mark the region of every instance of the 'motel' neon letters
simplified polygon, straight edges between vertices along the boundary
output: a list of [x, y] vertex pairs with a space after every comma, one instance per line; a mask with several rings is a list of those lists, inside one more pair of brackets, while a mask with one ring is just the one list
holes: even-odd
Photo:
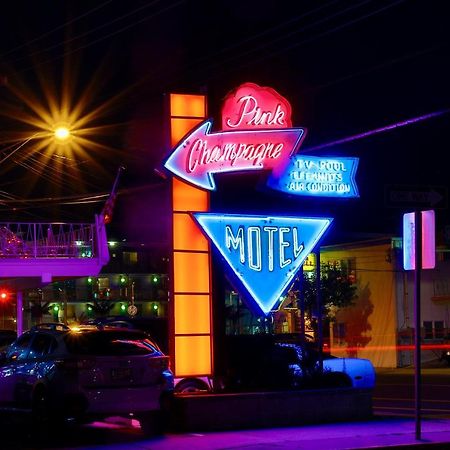
[[263, 262], [262, 255], [265, 255], [267, 259], [267, 270], [271, 272], [287, 266], [297, 259], [300, 254], [304, 249], [304, 242], [299, 243], [299, 231], [297, 227], [251, 226], [246, 229], [241, 225], [234, 233], [231, 225], [226, 225], [225, 230], [225, 248], [230, 252], [234, 250], [239, 251], [239, 259], [242, 264], [248, 263], [248, 267], [252, 270], [260, 272], [263, 268]]
[[289, 286], [299, 268], [308, 255], [315, 247], [320, 239], [331, 223], [332, 219], [326, 218], [314, 218], [279, 216], [242, 215], [214, 213], [205, 213], [197, 212], [192, 215], [227, 263], [230, 270], [228, 274], [234, 282], [241, 294], [250, 299], [266, 314], [272, 309]]

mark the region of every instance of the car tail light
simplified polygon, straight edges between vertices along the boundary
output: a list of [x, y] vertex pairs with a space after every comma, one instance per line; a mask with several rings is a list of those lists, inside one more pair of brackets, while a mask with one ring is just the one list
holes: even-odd
[[54, 362], [58, 367], [67, 370], [77, 370], [90, 369], [95, 366], [95, 361], [92, 359], [87, 359], [79, 358], [81, 359], [74, 358], [69, 359], [61, 359]]
[[170, 361], [168, 356], [157, 356], [155, 357], [150, 357], [148, 361], [151, 367], [161, 369], [162, 371], [170, 368]]

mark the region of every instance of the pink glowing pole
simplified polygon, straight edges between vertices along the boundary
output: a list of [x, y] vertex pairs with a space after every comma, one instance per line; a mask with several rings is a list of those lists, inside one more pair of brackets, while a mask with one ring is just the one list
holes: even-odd
[[16, 328], [17, 336], [21, 335], [23, 331], [23, 294], [21, 290], [18, 290], [16, 294]]
[[427, 120], [440, 116], [444, 115], [450, 112], [450, 107], [439, 111], [437, 111], [413, 118], [391, 124], [372, 130], [364, 132], [350, 136], [330, 142], [322, 144], [312, 147], [303, 149], [302, 153], [319, 150], [336, 145], [344, 143], [350, 142], [368, 137], [377, 134], [399, 128], [409, 125]]

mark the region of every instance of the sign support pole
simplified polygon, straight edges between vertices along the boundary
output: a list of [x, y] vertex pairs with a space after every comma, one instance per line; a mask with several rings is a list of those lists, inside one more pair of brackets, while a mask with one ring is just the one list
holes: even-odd
[[298, 294], [298, 298], [300, 314], [300, 343], [303, 348], [306, 340], [305, 337], [305, 300], [304, 289], [303, 268], [303, 264], [299, 269], [297, 278]]
[[321, 273], [320, 250], [319, 244], [316, 249], [315, 255], [316, 259], [316, 297], [317, 319], [317, 344], [319, 352], [319, 368], [320, 374], [323, 374], [323, 313], [321, 293]]
[[422, 251], [422, 215], [420, 210], [415, 210], [415, 225], [414, 229], [415, 243], [415, 267], [414, 290], [415, 329], [415, 347], [414, 356], [415, 372], [414, 376], [415, 394], [415, 434], [416, 440], [421, 440], [421, 293], [420, 295], [421, 287]]

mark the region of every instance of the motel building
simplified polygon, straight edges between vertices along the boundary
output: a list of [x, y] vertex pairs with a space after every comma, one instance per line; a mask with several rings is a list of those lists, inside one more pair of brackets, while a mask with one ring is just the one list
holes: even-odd
[[[305, 156], [298, 151], [305, 136], [306, 129], [292, 125], [290, 103], [271, 88], [245, 83], [227, 95], [223, 103], [221, 123], [213, 128], [213, 121], [208, 116], [206, 95], [173, 94], [167, 95], [168, 150], [161, 164], [167, 173], [167, 187], [170, 191], [170, 244], [155, 264], [151, 263], [152, 248], [109, 249], [110, 260], [95, 277], [83, 277], [70, 281], [74, 286], [68, 295], [67, 285], [50, 283], [40, 290], [24, 290], [23, 323], [31, 327], [38, 319], [32, 315], [33, 298], [55, 307], [38, 320], [54, 319], [77, 322], [82, 317], [94, 317], [93, 302], [105, 305], [102, 314], [151, 319], [158, 324], [158, 339], [171, 358], [171, 366], [178, 380], [210, 378], [219, 375], [224, 365], [223, 343], [228, 336], [273, 334], [295, 336], [302, 328], [301, 314], [296, 304], [281, 301], [293, 285], [297, 273], [318, 270], [311, 254], [319, 252], [321, 263], [346, 268], [356, 288], [356, 299], [353, 305], [333, 312], [323, 331], [324, 340], [334, 355], [367, 358], [378, 368], [404, 367], [413, 364], [414, 322], [414, 270], [404, 270], [404, 238], [387, 237], [328, 245], [325, 232], [333, 225], [333, 217], [312, 217], [306, 212], [250, 214], [242, 212], [217, 211], [212, 207], [211, 194], [217, 187], [214, 178], [217, 173], [232, 172], [264, 171], [271, 174], [266, 185], [280, 195], [343, 197], [360, 201], [356, 183], [357, 156], [347, 157]], [[426, 361], [440, 357], [449, 326], [450, 268], [442, 233], [438, 225], [434, 268], [421, 271], [422, 360]], [[3, 322], [6, 328], [14, 327], [15, 310], [2, 304]], [[305, 332], [313, 332], [307, 321]], [[126, 265], [116, 265], [117, 260], [125, 261]]]
[[[272, 333], [293, 335], [301, 330], [298, 307], [281, 301], [294, 281], [294, 276], [300, 268], [316, 270], [308, 255], [319, 250], [321, 263], [346, 267], [356, 286], [357, 297], [353, 305], [335, 312], [328, 329], [322, 331], [333, 355], [369, 358], [376, 367], [394, 368], [413, 364], [414, 345], [414, 270], [404, 270], [403, 237], [388, 237], [328, 246], [325, 239], [327, 227], [332, 226], [332, 218], [283, 215], [258, 215], [230, 213], [211, 209], [210, 192], [217, 188], [213, 177], [218, 173], [254, 170], [262, 168], [271, 172], [267, 182], [269, 188], [289, 195], [358, 198], [358, 191], [355, 180], [358, 157], [329, 158], [296, 153], [305, 135], [305, 129], [293, 127], [290, 119], [291, 105], [273, 89], [246, 82], [227, 95], [223, 103], [220, 131], [212, 131], [212, 120], [208, 119], [205, 95], [170, 94], [169, 102], [170, 153], [163, 162], [172, 186], [172, 246], [170, 278], [172, 282], [169, 310], [169, 345], [175, 375], [180, 378], [200, 377], [218, 373], [223, 362], [223, 344], [227, 336]], [[441, 354], [449, 322], [447, 300], [450, 296], [446, 283], [450, 269], [445, 259], [445, 245], [439, 241], [435, 247], [434, 235], [443, 236], [442, 230], [434, 231], [427, 228], [427, 235], [433, 236], [432, 251], [435, 268], [421, 271], [422, 357], [424, 361], [438, 358]], [[406, 246], [411, 259], [411, 237]]]
[[[381, 237], [341, 244], [320, 246], [321, 262], [346, 266], [356, 286], [356, 298], [353, 305], [333, 312], [334, 317], [329, 324], [329, 329], [324, 329], [324, 341], [330, 345], [331, 353], [337, 356], [352, 356], [370, 359], [376, 368], [406, 367], [413, 364], [414, 326], [414, 272], [403, 270], [402, 238], [397, 237]], [[93, 318], [97, 314], [90, 308], [93, 303], [93, 291], [110, 289], [110, 300], [112, 307], [107, 314], [125, 318], [130, 317], [123, 305], [129, 306], [132, 286], [137, 312], [136, 318], [143, 319], [148, 326], [153, 327], [163, 348], [168, 337], [169, 309], [169, 285], [167, 273], [152, 273], [148, 271], [148, 257], [141, 247], [134, 249], [127, 247], [123, 252], [118, 243], [113, 261], [96, 277], [86, 277], [67, 282], [52, 283], [41, 289], [28, 289], [24, 291], [24, 327], [33, 326], [38, 320], [45, 321], [64, 320], [65, 307], [69, 323], [76, 323], [78, 319]], [[290, 336], [300, 331], [300, 309], [287, 305], [271, 312], [266, 323], [263, 316], [253, 314], [239, 295], [223, 278], [219, 267], [214, 279], [217, 290], [213, 303], [214, 311], [213, 321], [216, 325], [217, 341], [228, 335], [239, 335], [259, 334], [270, 331], [276, 334]], [[436, 268], [422, 271], [421, 294], [421, 315], [422, 361], [426, 362], [440, 357], [445, 339], [449, 332], [450, 278], [450, 264], [447, 245], [438, 245], [436, 251]], [[15, 305], [11, 302], [2, 304], [1, 319], [3, 328], [15, 329]], [[31, 311], [38, 298], [40, 303], [49, 303], [49, 311], [39, 318]], [[314, 270], [314, 256], [309, 254], [304, 267], [305, 272]], [[117, 267], [116, 260], [125, 260], [126, 266]], [[313, 330], [309, 328], [306, 321], [306, 331], [311, 334]], [[135, 262], [130, 266], [130, 254]]]
[[[414, 271], [403, 269], [402, 238], [385, 237], [375, 239], [332, 246], [321, 247], [321, 260], [333, 263], [344, 263], [351, 268], [357, 288], [357, 297], [352, 306], [336, 311], [334, 319], [330, 326], [330, 342], [332, 354], [339, 356], [348, 355], [370, 359], [375, 367], [383, 368], [403, 367], [413, 365], [414, 339]], [[448, 246], [439, 244], [436, 249], [436, 268], [421, 271], [421, 321], [422, 363], [438, 359], [441, 355], [449, 333], [450, 277], [450, 262], [448, 258]]]

